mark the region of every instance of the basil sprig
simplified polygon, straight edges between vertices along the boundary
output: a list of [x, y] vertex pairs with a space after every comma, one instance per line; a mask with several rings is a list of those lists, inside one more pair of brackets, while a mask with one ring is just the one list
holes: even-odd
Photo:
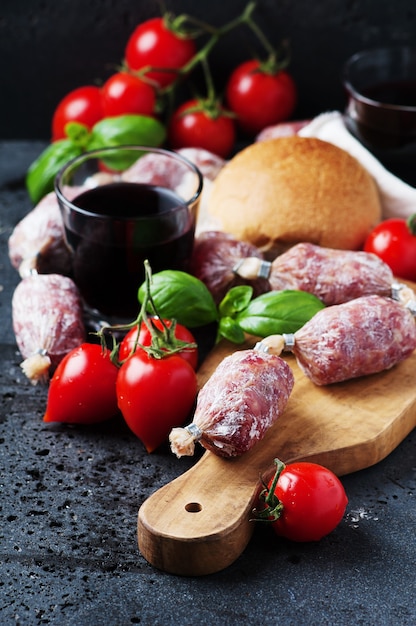
[[82, 148], [74, 143], [68, 138], [63, 140], [59, 140], [49, 145], [29, 167], [26, 177], [26, 188], [33, 203], [36, 204], [40, 201], [42, 197], [51, 191], [53, 191], [54, 179], [57, 173], [65, 163], [74, 158], [82, 153]]
[[[173, 318], [179, 323], [189, 328], [206, 325], [218, 320], [218, 314], [216, 305], [210, 292], [203, 282], [188, 273], [176, 270], [163, 270], [160, 272], [153, 274], [150, 289], [150, 293], [159, 315], [169, 319]], [[138, 295], [141, 304], [144, 300], [146, 287], [144, 282], [139, 288]]]
[[[234, 343], [242, 343], [247, 333], [261, 338], [273, 334], [294, 333], [325, 306], [317, 297], [307, 292], [295, 290], [271, 291], [252, 299], [253, 291], [252, 286], [239, 286], [231, 288], [217, 307], [208, 289], [202, 281], [187, 273], [173, 270], [166, 270], [153, 275], [150, 287], [150, 293], [160, 315], [167, 318], [173, 318], [179, 323], [190, 328], [201, 326], [214, 322], [218, 322], [217, 340], [223, 337]], [[140, 286], [138, 294], [140, 302], [143, 302], [145, 285]]]
[[[131, 114], [107, 118], [100, 121], [89, 131], [84, 125], [71, 121], [65, 128], [69, 138], [52, 142], [37, 158], [29, 167], [26, 178], [26, 185], [30, 198], [34, 204], [38, 203], [43, 196], [53, 190], [55, 176], [61, 168], [71, 159], [86, 151], [108, 147], [126, 145], [140, 145], [158, 147], [163, 143], [166, 137], [166, 130], [161, 122], [151, 117]], [[113, 159], [106, 164], [117, 169], [123, 169], [132, 164], [132, 160], [125, 161], [119, 158]]]
[[244, 310], [236, 316], [235, 321], [246, 333], [261, 337], [265, 337], [272, 334], [293, 333], [299, 329], [319, 311], [325, 307], [322, 301], [312, 294], [298, 290], [284, 290], [280, 291], [271, 291], [263, 294], [252, 300]]

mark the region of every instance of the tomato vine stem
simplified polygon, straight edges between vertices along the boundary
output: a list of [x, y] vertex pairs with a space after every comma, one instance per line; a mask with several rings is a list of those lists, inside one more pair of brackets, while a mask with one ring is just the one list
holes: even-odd
[[262, 510], [253, 509], [253, 513], [255, 516], [254, 521], [259, 521], [274, 522], [280, 517], [284, 507], [282, 502], [278, 498], [275, 493], [275, 489], [277, 485], [280, 475], [285, 468], [285, 464], [277, 458], [275, 458], [274, 462], [276, 466], [276, 470], [272, 481], [269, 488], [262, 478], [262, 483], [264, 487], [259, 496], [259, 499], [264, 501], [265, 506]]
[[[160, 90], [161, 95], [171, 95], [177, 87], [178, 82], [193, 71], [199, 63], [203, 68], [207, 93], [207, 97], [202, 100], [205, 104], [204, 109], [212, 115], [219, 114], [219, 103], [216, 95], [211, 73], [208, 62], [208, 58], [213, 49], [224, 36], [242, 25], [246, 25], [257, 38], [267, 53], [267, 59], [261, 63], [261, 70], [270, 73], [275, 73], [289, 65], [289, 56], [286, 51], [282, 59], [282, 54], [273, 46], [253, 17], [257, 2], [249, 2], [244, 9], [241, 14], [224, 25], [219, 27], [215, 27], [205, 22], [186, 14], [170, 19], [170, 26], [178, 33], [183, 32], [183, 27], [187, 23], [197, 26], [199, 30], [194, 32], [192, 36], [197, 37], [204, 33], [209, 35], [209, 39], [183, 67], [177, 70], [177, 78], [168, 86]], [[141, 71], [142, 77], [148, 71], [163, 71], [163, 68], [145, 68]], [[279, 48], [287, 50], [287, 42], [283, 42]]]
[[[197, 343], [183, 341], [175, 336], [176, 324], [176, 320], [172, 319], [170, 325], [166, 324], [165, 320], [159, 316], [156, 306], [152, 297], [150, 287], [152, 279], [152, 273], [149, 261], [145, 260], [144, 264], [145, 274], [145, 293], [137, 318], [130, 323], [111, 326], [104, 326], [95, 334], [99, 337], [103, 348], [106, 344], [106, 333], [110, 333], [112, 337], [113, 345], [111, 352], [112, 360], [118, 365], [122, 365], [118, 360], [118, 344], [115, 338], [115, 333], [122, 331], [129, 331], [137, 326], [137, 334], [131, 352], [132, 355], [138, 347], [143, 350], [153, 358], [160, 359], [176, 354], [186, 349], [197, 348]], [[151, 336], [151, 342], [150, 346], [145, 346], [139, 343], [139, 333], [142, 322], [146, 326]], [[152, 322], [152, 318], [157, 318], [161, 325], [162, 329], [157, 328]]]

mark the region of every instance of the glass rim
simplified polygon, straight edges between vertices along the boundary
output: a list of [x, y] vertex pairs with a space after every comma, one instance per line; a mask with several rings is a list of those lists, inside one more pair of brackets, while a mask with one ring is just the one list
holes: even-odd
[[367, 105], [388, 110], [400, 112], [416, 112], [416, 105], [405, 105], [393, 104], [379, 101], [364, 95], [352, 84], [349, 72], [354, 64], [360, 59], [365, 57], [370, 58], [376, 55], [407, 52], [413, 54], [416, 62], [416, 46], [408, 45], [399, 45], [383, 46], [360, 50], [356, 52], [347, 59], [344, 65], [343, 72], [343, 82], [344, 86], [347, 90], [357, 101]]
[[197, 177], [197, 184], [196, 189], [191, 198], [187, 200], [178, 196], [182, 202], [179, 206], [175, 206], [164, 212], [166, 216], [186, 207], [188, 209], [197, 201], [201, 194], [203, 186], [203, 176], [198, 167], [187, 158], [177, 152], [163, 148], [133, 144], [124, 144], [117, 146], [108, 146], [84, 152], [68, 160], [58, 171], [54, 179], [54, 190], [58, 200], [68, 208], [73, 210], [80, 214], [87, 216], [93, 216], [103, 220], [134, 220], [136, 221], [148, 219], [148, 216], [138, 216], [133, 218], [121, 215], [114, 216], [104, 215], [79, 207], [66, 197], [62, 188], [64, 184], [62, 180], [67, 170], [85, 162], [92, 158], [99, 158], [99, 155], [107, 154], [116, 150], [128, 150], [140, 152], [155, 153], [163, 155], [181, 162], [189, 168]]

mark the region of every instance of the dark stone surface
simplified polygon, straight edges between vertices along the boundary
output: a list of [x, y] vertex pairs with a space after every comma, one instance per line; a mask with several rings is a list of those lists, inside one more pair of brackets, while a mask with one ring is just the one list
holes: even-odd
[[318, 544], [295, 544], [277, 539], [269, 528], [258, 527], [244, 553], [227, 570], [201, 578], [180, 578], [156, 570], [144, 560], [137, 548], [136, 525], [138, 507], [151, 493], [190, 467], [194, 460], [179, 461], [164, 448], [149, 456], [119, 418], [93, 429], [42, 423], [47, 390], [27, 382], [18, 365], [21, 361], [11, 328], [10, 299], [18, 278], [7, 259], [7, 239], [14, 225], [30, 208], [22, 183], [25, 170], [42, 145], [36, 143], [9, 142], [0, 144], [0, 285], [0, 338], [2, 361], [0, 372], [0, 625], [5, 626], [127, 626], [137, 624], [148, 626], [233, 624], [303, 626], [331, 626], [338, 625], [411, 626], [416, 620], [415, 566], [416, 490], [416, 434], [414, 430], [388, 458], [373, 467], [342, 478], [350, 501], [344, 518], [337, 530]]
[[[160, 3], [156, 0], [133, 2], [129, 0], [26, 0], [2, 0], [0, 11], [0, 48], [2, 97], [0, 101], [0, 138], [34, 138], [49, 139], [51, 115], [58, 102], [68, 91], [82, 85], [105, 80], [122, 60], [127, 39], [140, 21], [160, 15]], [[321, 0], [312, 3], [308, 0], [258, 0], [255, 18], [273, 45], [277, 46], [283, 39], [290, 39], [292, 54], [290, 68], [299, 87], [300, 99], [297, 114], [300, 118], [317, 114], [324, 109], [344, 107], [344, 97], [341, 84], [342, 65], [349, 56], [360, 49], [388, 44], [414, 42], [416, 30], [416, 6], [414, 0], [394, 2], [387, 0]], [[219, 90], [236, 64], [255, 54], [261, 54], [262, 50], [246, 29], [242, 28], [225, 37], [214, 50], [210, 59]], [[215, 0], [195, 2], [191, 0], [167, 0], [164, 4], [176, 14], [186, 13], [220, 27], [237, 16], [247, 4], [247, 0]]]

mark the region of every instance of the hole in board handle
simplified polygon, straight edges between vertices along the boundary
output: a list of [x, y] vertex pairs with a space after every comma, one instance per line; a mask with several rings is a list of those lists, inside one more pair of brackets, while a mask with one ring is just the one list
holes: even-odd
[[191, 502], [185, 505], [185, 509], [187, 512], [194, 513], [200, 512], [202, 509], [202, 505], [196, 502]]

